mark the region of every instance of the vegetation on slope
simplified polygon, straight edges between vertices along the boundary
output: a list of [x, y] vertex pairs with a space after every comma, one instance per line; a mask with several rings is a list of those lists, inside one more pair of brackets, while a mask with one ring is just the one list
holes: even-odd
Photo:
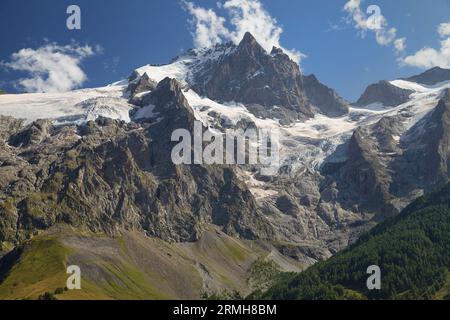
[[[102, 299], [152, 299], [183, 299], [216, 298], [223, 295], [230, 299], [237, 299], [244, 296], [269, 279], [273, 269], [279, 273], [277, 267], [269, 260], [257, 260], [270, 254], [255, 243], [237, 240], [215, 229], [204, 234], [198, 242], [174, 244], [146, 237], [138, 232], [125, 232], [121, 237], [115, 238], [60, 225], [37, 236], [0, 258], [0, 299], [39, 299], [43, 300]], [[66, 271], [68, 265], [78, 265], [81, 270], [81, 290], [69, 290], [65, 288], [68, 275]], [[295, 264], [294, 260], [286, 259], [283, 264]], [[246, 281], [251, 276], [251, 283]]]
[[19, 248], [8, 255], [9, 261], [3, 258], [0, 267], [0, 299], [20, 299], [35, 298], [46, 292], [50, 288], [57, 288], [65, 285], [65, 280], [67, 277], [65, 273], [65, 266], [64, 262], [69, 251], [57, 242], [54, 238], [48, 237], [40, 237], [23, 248]]
[[[450, 183], [437, 192], [430, 194], [419, 199], [406, 208], [401, 214], [379, 225], [361, 237], [357, 243], [327, 261], [319, 263], [300, 274], [284, 274], [278, 282], [264, 293], [259, 292], [253, 293], [252, 298], [276, 299], [304, 299], [308, 300], [323, 299], [449, 299], [450, 242]], [[381, 290], [368, 291], [366, 282], [369, 275], [365, 273], [370, 265], [378, 265], [381, 270]]]

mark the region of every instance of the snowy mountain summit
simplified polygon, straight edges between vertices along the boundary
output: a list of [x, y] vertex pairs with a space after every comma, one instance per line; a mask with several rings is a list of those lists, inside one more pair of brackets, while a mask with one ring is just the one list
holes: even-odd
[[[271, 53], [265, 51], [250, 33], [246, 33], [239, 45], [230, 44], [218, 45], [212, 48], [193, 50], [178, 58], [171, 65], [160, 67], [146, 66], [136, 70], [137, 74], [142, 75], [146, 72], [152, 80], [159, 81], [166, 77], [174, 78], [186, 85], [198, 95], [220, 103], [239, 103], [245, 105], [252, 114], [259, 117], [279, 119], [281, 123], [286, 125], [312, 118], [316, 112], [326, 114], [333, 112], [342, 114], [347, 111], [348, 104], [330, 89], [323, 86], [317, 81], [308, 81], [308, 86], [305, 85], [303, 77], [297, 64], [293, 61], [280, 49], [274, 47]], [[333, 101], [326, 106], [321, 99], [314, 99], [317, 90], [321, 90], [322, 97]], [[335, 109], [330, 111], [330, 105]]]

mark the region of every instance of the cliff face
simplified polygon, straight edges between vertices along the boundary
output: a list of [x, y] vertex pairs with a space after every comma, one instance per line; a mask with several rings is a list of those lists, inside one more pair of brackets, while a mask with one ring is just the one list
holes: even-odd
[[251, 34], [247, 33], [239, 45], [231, 50], [231, 52], [194, 75], [194, 90], [216, 101], [234, 101], [246, 104], [257, 104], [269, 109], [276, 106], [285, 108], [296, 113], [298, 119], [305, 119], [314, 115], [307, 101], [303, 91], [303, 83], [300, 71], [297, 64], [290, 60], [288, 56], [278, 50], [274, 49], [271, 55], [267, 54]]
[[37, 230], [44, 230], [57, 223], [62, 222], [100, 232], [119, 234], [121, 230], [138, 230], [167, 241], [192, 241], [198, 239], [208, 223], [216, 224], [229, 234], [248, 239], [273, 237], [273, 231], [257, 209], [254, 198], [243, 183], [239, 181], [232, 168], [216, 166], [174, 166], [170, 160], [171, 148], [174, 144], [170, 140], [171, 126], [192, 128], [194, 119], [191, 110], [184, 99], [177, 81], [168, 80], [162, 82], [147, 99], [152, 101], [164, 119], [159, 122], [145, 121], [126, 124], [116, 120], [100, 118], [80, 126], [55, 127], [48, 121], [38, 121], [24, 127], [11, 118], [2, 118], [2, 138], [0, 152], [0, 196], [2, 200], [0, 207], [0, 241], [16, 243], [29, 237]]
[[[314, 75], [303, 77], [298, 66], [278, 48], [268, 54], [248, 33], [239, 45], [229, 44], [191, 51], [169, 65], [140, 67], [121, 85], [58, 94], [57, 99], [44, 94], [29, 95], [8, 95], [0, 99], [0, 114], [19, 108], [17, 115], [32, 114], [23, 121], [8, 117], [0, 117], [0, 242], [11, 246], [59, 223], [114, 235], [131, 230], [169, 242], [197, 241], [211, 224], [235, 238], [275, 240], [280, 250], [308, 263], [327, 258], [358, 238], [359, 234], [387, 216], [394, 215], [411, 201], [449, 179], [448, 112], [449, 99], [446, 85], [429, 88], [404, 80], [379, 83], [366, 91], [364, 103], [377, 102], [402, 105], [393, 109], [352, 108], [333, 90], [320, 83]], [[171, 154], [176, 142], [171, 141], [171, 134], [179, 128], [193, 133], [197, 120], [204, 131], [210, 130], [223, 135], [229, 129], [273, 129], [279, 131], [280, 158], [275, 175], [264, 175], [261, 165], [174, 165]], [[51, 120], [36, 120], [40, 114], [31, 108], [45, 109]]]
[[309, 102], [312, 104], [319, 113], [326, 115], [330, 117], [339, 117], [348, 114], [349, 110], [349, 103], [341, 97], [332, 89], [326, 86], [319, 82], [317, 78], [313, 75], [303, 77], [304, 85], [304, 89]]
[[418, 83], [432, 86], [445, 81], [450, 81], [450, 69], [446, 69], [438, 67], [436, 67], [426, 71], [421, 74], [407, 78], [406, 80], [416, 82]]
[[368, 86], [364, 93], [359, 99], [356, 104], [359, 106], [367, 106], [371, 104], [379, 103], [387, 107], [394, 107], [402, 104], [408, 101], [410, 96], [414, 91], [399, 88], [393, 85], [387, 81], [381, 81], [377, 83]]

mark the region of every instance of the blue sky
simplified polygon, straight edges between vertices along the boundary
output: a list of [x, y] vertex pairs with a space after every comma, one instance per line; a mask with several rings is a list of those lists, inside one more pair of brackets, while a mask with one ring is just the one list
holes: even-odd
[[[196, 31], [194, 18], [180, 0], [82, 0], [42, 0], [38, 1], [16, 0], [0, 0], [0, 62], [0, 87], [10, 92], [25, 91], [24, 86], [17, 81], [33, 77], [33, 71], [18, 68], [15, 64], [24, 62], [23, 57], [13, 59], [12, 54], [29, 47], [32, 56], [38, 48], [53, 46], [49, 50], [56, 50], [63, 54], [76, 56], [76, 63], [86, 77], [79, 76], [74, 83], [82, 87], [95, 87], [116, 81], [128, 76], [134, 68], [150, 63], [166, 63], [181, 52], [194, 46], [193, 35]], [[392, 79], [416, 74], [434, 64], [450, 66], [450, 58], [443, 51], [441, 42], [450, 37], [447, 29], [438, 34], [438, 28], [441, 24], [450, 22], [450, 0], [363, 0], [358, 7], [364, 15], [370, 5], [378, 5], [384, 20], [383, 30], [387, 31], [396, 28], [395, 36], [384, 45], [377, 41], [375, 32], [365, 28], [354, 19], [358, 11], [343, 10], [348, 0], [261, 0], [267, 14], [277, 21], [276, 28], [283, 28], [279, 43], [285, 48], [300, 51], [308, 57], [301, 59], [301, 67], [305, 74], [314, 73], [324, 83], [337, 90], [342, 96], [354, 102], [367, 85], [382, 79]], [[66, 25], [66, 7], [76, 3], [81, 9], [82, 30], [67, 30]], [[224, 27], [232, 31], [234, 27], [225, 8], [217, 8], [216, 1], [198, 0], [192, 1], [195, 8], [212, 8], [217, 16], [225, 18]], [[394, 40], [406, 38], [406, 48], [398, 54], [395, 49]], [[425, 47], [432, 48], [437, 56], [429, 61], [430, 51], [416, 53]], [[408, 66], [398, 61], [408, 56], [413, 57]], [[92, 48], [92, 52], [81, 54], [79, 48]]]

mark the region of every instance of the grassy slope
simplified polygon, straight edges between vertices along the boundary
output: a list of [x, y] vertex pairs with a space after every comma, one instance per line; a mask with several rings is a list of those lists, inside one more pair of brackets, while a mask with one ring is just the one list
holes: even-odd
[[[365, 235], [354, 245], [327, 261], [319, 263], [300, 274], [285, 274], [274, 286], [264, 293], [256, 292], [253, 297], [269, 299], [385, 299], [437, 299], [448, 298], [449, 286], [448, 270], [450, 266], [450, 184], [438, 191], [419, 199], [405, 209], [400, 215], [381, 224]], [[366, 268], [371, 265], [379, 265], [382, 273], [382, 290], [376, 292], [367, 290], [366, 285], [367, 277]]]
[[[82, 290], [71, 290], [55, 296], [59, 299], [198, 299], [206, 290], [211, 293], [236, 290], [248, 295], [247, 273], [255, 261], [262, 256], [267, 256], [268, 252], [253, 244], [251, 249], [249, 243], [231, 238], [217, 231], [208, 232], [199, 242], [186, 244], [171, 244], [155, 239], [149, 239], [137, 233], [127, 233], [121, 238], [112, 239], [105, 236], [86, 233], [64, 227], [38, 236], [27, 243], [14, 264], [8, 268], [6, 274], [0, 265], [0, 278], [5, 277], [0, 283], [0, 299], [36, 299], [46, 292], [54, 293], [57, 288], [64, 288], [68, 277], [65, 271], [68, 265], [79, 265], [82, 273]], [[286, 263], [296, 263], [287, 259]]]
[[[53, 292], [58, 288], [64, 288], [68, 276], [65, 271], [67, 258], [70, 254], [72, 250], [65, 247], [59, 242], [57, 237], [48, 237], [42, 236], [35, 239], [28, 245], [17, 263], [13, 266], [5, 280], [0, 286], [0, 299], [35, 299], [46, 292]], [[164, 296], [158, 293], [145, 281], [140, 273], [131, 266], [123, 265], [121, 269], [117, 269], [110, 265], [102, 261], [101, 266], [107, 272], [114, 276], [117, 282], [105, 283], [99, 286], [85, 278], [82, 279], [82, 290], [67, 291], [63, 294], [57, 296], [61, 299], [107, 299], [112, 298], [125, 299], [135, 298], [139, 299], [148, 298], [164, 298]], [[127, 290], [116, 286], [120, 282]]]
[[28, 298], [34, 298], [45, 292], [49, 288], [53, 288], [64, 287], [65, 272], [65, 266], [64, 262], [69, 251], [58, 243], [54, 238], [41, 237], [30, 244], [21, 255], [19, 264], [14, 265], [8, 276], [0, 287], [0, 299], [11, 298], [9, 299]]

